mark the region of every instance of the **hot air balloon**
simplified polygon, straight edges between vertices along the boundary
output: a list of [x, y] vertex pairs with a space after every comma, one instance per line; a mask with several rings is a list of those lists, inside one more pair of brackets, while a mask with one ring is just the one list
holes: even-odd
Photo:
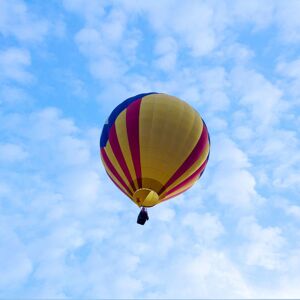
[[204, 171], [209, 158], [210, 146], [209, 134], [205, 123], [197, 111], [188, 104], [176, 97], [161, 93], [145, 93], [126, 99], [113, 110], [103, 128], [100, 140], [100, 155], [106, 171], [108, 175], [115, 185], [137, 205], [142, 208], [137, 221], [142, 226], [148, 218], [146, 209], [172, 198], [186, 191], [200, 178]]

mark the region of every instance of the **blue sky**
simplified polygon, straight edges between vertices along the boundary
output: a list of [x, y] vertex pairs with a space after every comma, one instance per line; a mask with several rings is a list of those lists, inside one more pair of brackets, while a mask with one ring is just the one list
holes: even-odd
[[[300, 117], [300, 34], [299, 1], [130, 1], [63, 0], [43, 1], [0, 0], [0, 282], [0, 297], [78, 298], [269, 298], [291, 298], [300, 296], [300, 206], [299, 202], [300, 182]], [[112, 109], [121, 101], [135, 94], [152, 91], [168, 93], [186, 100], [201, 113], [209, 129], [212, 144], [210, 161], [200, 181], [189, 192], [150, 210], [150, 221], [143, 227], [136, 224], [137, 207], [114, 187], [106, 175], [99, 159], [99, 138], [102, 126]]]

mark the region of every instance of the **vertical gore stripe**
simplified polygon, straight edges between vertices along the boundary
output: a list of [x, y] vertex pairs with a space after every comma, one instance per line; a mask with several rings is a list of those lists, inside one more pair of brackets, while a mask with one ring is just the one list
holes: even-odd
[[126, 121], [128, 140], [130, 148], [132, 158], [136, 174], [138, 186], [140, 188], [142, 187], [141, 168], [140, 156], [139, 133], [139, 116], [141, 101], [141, 99], [139, 99], [134, 102], [128, 106], [126, 113]]
[[192, 187], [188, 185], [186, 188], [178, 192], [179, 193], [170, 194], [161, 201], [162, 202], [163, 202], [170, 199], [175, 197], [183, 193], [191, 188]]
[[148, 95], [153, 94], [157, 94], [153, 92], [149, 92], [151, 93], [145, 93], [134, 96], [127, 99], [121, 103], [113, 110], [108, 119], [106, 124], [104, 124], [102, 132], [100, 139], [100, 147], [105, 147], [108, 139], [110, 129], [121, 112], [128, 107], [131, 103]]
[[135, 187], [132, 180], [129, 170], [124, 158], [118, 139], [116, 131], [115, 123], [114, 123], [111, 128], [109, 134], [109, 141], [114, 154], [119, 164], [125, 175], [133, 190], [134, 191], [135, 191]]
[[117, 179], [130, 195], [132, 195], [132, 193], [124, 181], [118, 173], [109, 159], [106, 153], [104, 148], [101, 148], [101, 154], [105, 163], [110, 171]]
[[166, 196], [175, 192], [180, 189], [186, 185], [187, 185], [193, 181], [199, 176], [201, 175], [205, 168], [208, 160], [206, 159], [204, 163], [191, 175], [186, 179], [175, 187], [171, 189], [171, 190], [167, 192]]
[[121, 187], [121, 185], [111, 172], [107, 166], [100, 152], [100, 156], [104, 166], [106, 172], [109, 177], [118, 188], [125, 194], [129, 197], [131, 197], [130, 193], [129, 195], [128, 193], [125, 188], [124, 189], [122, 185]]
[[128, 139], [126, 121], [126, 108], [119, 116], [116, 120], [115, 124], [117, 137], [121, 150], [131, 177], [133, 181], [133, 183], [135, 187], [134, 191], [138, 189], [138, 186], [136, 180], [136, 175], [132, 158], [129, 144]]
[[188, 157], [184, 162], [177, 170], [164, 186], [163, 186], [159, 192], [159, 196], [162, 193], [172, 184], [183, 174], [197, 161], [201, 155], [202, 152], [208, 140], [208, 132], [205, 123], [203, 123], [203, 129], [200, 137], [196, 145], [193, 150]]

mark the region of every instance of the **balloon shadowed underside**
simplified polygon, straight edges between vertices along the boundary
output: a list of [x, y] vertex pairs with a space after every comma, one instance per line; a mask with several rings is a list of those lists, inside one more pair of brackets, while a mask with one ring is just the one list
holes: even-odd
[[209, 157], [210, 145], [209, 135], [206, 125], [196, 110], [184, 101], [170, 95], [158, 93], [149, 93], [135, 96], [124, 101], [114, 109], [103, 128], [100, 140], [100, 148], [101, 158], [107, 173], [116, 186], [139, 206], [150, 207], [180, 194], [190, 188], [201, 176], [206, 166]]

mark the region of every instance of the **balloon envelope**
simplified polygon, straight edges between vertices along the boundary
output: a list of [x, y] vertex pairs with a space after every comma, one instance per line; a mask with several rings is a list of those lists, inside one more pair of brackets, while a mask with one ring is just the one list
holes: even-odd
[[170, 95], [158, 93], [150, 93], [134, 96], [124, 101], [114, 109], [103, 128], [100, 140], [100, 148], [101, 158], [108, 175], [118, 188], [139, 206], [151, 207], [161, 202], [176, 196], [190, 188], [201, 176], [206, 166], [209, 157], [210, 147], [209, 134], [206, 125], [196, 110], [184, 101]]

